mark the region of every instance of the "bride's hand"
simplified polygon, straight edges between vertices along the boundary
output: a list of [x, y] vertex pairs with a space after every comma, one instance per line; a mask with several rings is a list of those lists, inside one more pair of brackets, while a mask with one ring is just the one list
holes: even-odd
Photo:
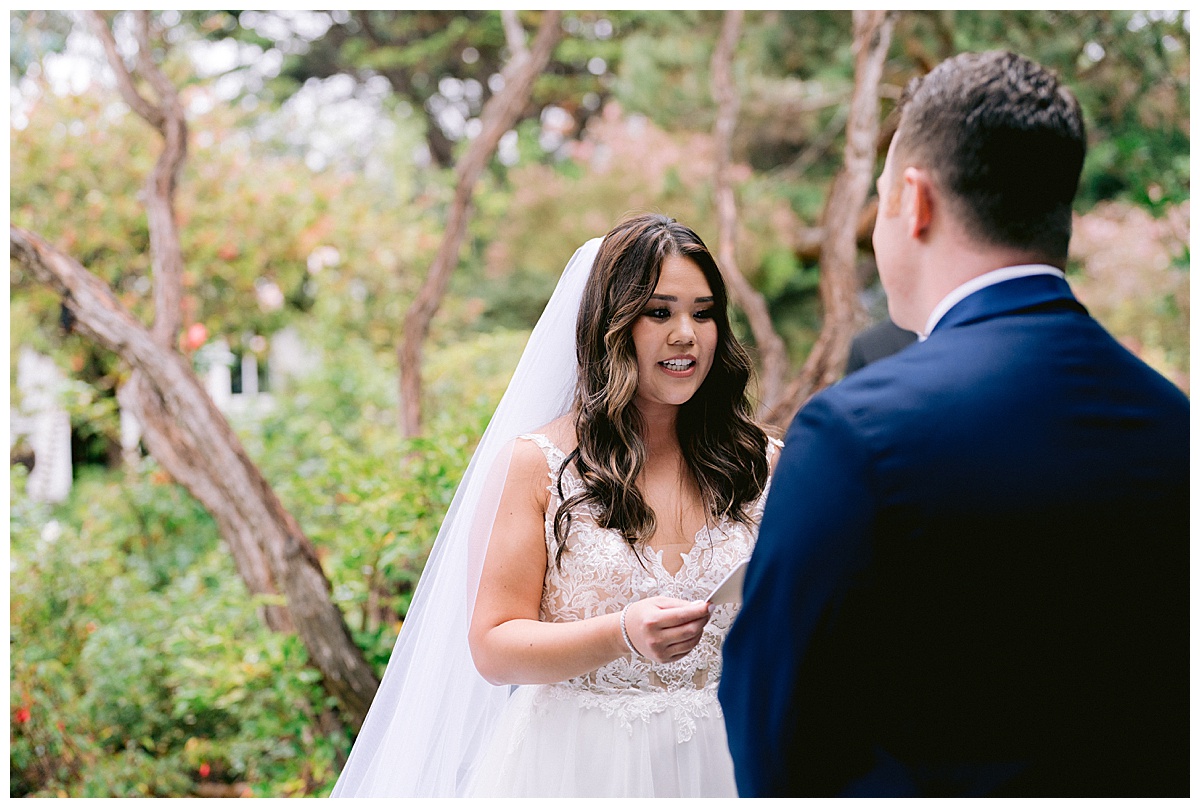
[[657, 596], [634, 602], [627, 609], [625, 623], [629, 638], [638, 653], [657, 663], [671, 662], [681, 658], [691, 651], [699, 641], [710, 616], [709, 604], [702, 601], [687, 601], [669, 597]]

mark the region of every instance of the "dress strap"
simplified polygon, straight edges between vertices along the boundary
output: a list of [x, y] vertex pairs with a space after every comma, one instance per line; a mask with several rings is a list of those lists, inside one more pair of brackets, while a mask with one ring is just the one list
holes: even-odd
[[768, 460], [773, 464], [775, 460], [777, 460], [784, 447], [784, 443], [780, 440], [770, 436], [767, 437], [768, 442], [767, 453]]
[[553, 443], [547, 436], [540, 433], [527, 433], [519, 436], [520, 439], [528, 440], [536, 444], [542, 451], [546, 458], [552, 482], [557, 479], [566, 459], [566, 454]]

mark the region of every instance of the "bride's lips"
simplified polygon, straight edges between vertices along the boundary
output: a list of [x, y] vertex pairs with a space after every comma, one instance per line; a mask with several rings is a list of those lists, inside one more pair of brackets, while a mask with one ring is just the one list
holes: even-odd
[[697, 361], [695, 357], [691, 355], [678, 355], [656, 363], [667, 375], [678, 378], [688, 378], [696, 373]]

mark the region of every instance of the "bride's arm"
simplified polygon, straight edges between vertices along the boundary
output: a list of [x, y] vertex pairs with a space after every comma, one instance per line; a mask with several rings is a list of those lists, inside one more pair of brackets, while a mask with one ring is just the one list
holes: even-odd
[[[537, 446], [527, 441], [517, 441], [487, 551], [468, 637], [474, 662], [481, 675], [494, 684], [535, 684], [560, 682], [586, 673], [629, 653], [621, 634], [619, 612], [564, 624], [539, 621], [543, 585], [548, 561], [543, 522], [548, 502], [546, 460]], [[688, 652], [698, 641], [709, 614], [705, 605], [667, 598], [652, 598], [633, 605], [627, 615], [627, 628], [636, 647], [656, 661], [679, 658]]]

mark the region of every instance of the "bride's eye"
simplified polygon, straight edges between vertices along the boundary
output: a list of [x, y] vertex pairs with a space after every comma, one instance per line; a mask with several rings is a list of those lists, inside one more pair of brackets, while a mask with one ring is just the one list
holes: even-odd
[[694, 315], [694, 318], [698, 320], [710, 320], [713, 316], [713, 308], [708, 308], [697, 311]]
[[660, 307], [658, 308], [652, 308], [644, 311], [644, 315], [657, 320], [664, 320], [670, 317], [670, 310]]

